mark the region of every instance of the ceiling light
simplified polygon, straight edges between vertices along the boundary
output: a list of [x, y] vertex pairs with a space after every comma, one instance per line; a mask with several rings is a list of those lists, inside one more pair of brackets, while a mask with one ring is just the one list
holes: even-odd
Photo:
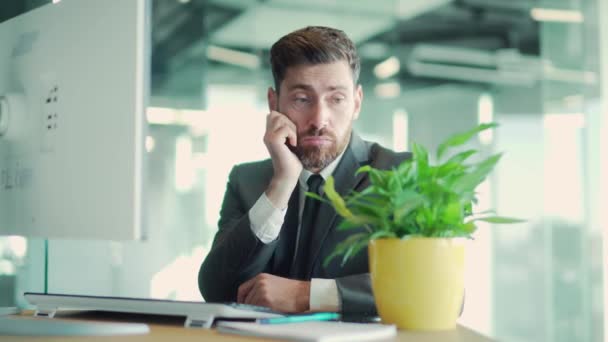
[[385, 79], [390, 77], [398, 73], [400, 69], [400, 62], [398, 58], [392, 55], [391, 57], [382, 62], [378, 64], [374, 67], [374, 74], [380, 79]]
[[375, 95], [380, 98], [394, 98], [399, 96], [401, 91], [400, 83], [396, 82], [386, 82], [388, 83], [383, 83], [376, 85], [374, 91], [375, 91]]
[[537, 21], [555, 22], [574, 23], [581, 23], [584, 19], [583, 15], [580, 11], [572, 10], [551, 9], [547, 8], [531, 8], [530, 14], [533, 19]]
[[157, 124], [164, 125], [175, 124], [177, 116], [175, 110], [170, 108], [154, 107], [148, 107], [146, 112], [147, 122], [151, 124]]
[[218, 46], [210, 45], [207, 49], [207, 57], [212, 60], [235, 65], [251, 69], [257, 69], [260, 65], [260, 59], [257, 55], [250, 53], [242, 52], [237, 50], [224, 48]]
[[145, 141], [145, 148], [148, 153], [152, 152], [154, 150], [155, 146], [155, 139], [151, 136], [146, 136]]
[[393, 151], [407, 151], [409, 137], [408, 136], [409, 126], [408, 113], [404, 109], [400, 108], [395, 110], [393, 114]]
[[584, 84], [590, 84], [592, 85], [598, 83], [598, 78], [596, 73], [591, 71], [583, 70], [566, 69], [562, 68], [557, 68], [550, 63], [548, 63], [543, 66], [543, 78], [554, 81], [566, 82]]
[[575, 94], [577, 95], [569, 95], [564, 97], [563, 99], [563, 103], [565, 106], [570, 108], [575, 107], [579, 107], [583, 105], [584, 103], [584, 96], [580, 94]]

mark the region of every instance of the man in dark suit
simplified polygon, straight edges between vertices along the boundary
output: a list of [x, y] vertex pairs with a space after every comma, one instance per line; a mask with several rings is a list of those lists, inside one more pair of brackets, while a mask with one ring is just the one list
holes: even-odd
[[310, 310], [339, 311], [346, 313], [374, 315], [376, 311], [370, 284], [367, 253], [360, 253], [341, 266], [337, 258], [324, 268], [323, 262], [339, 242], [364, 228], [338, 232], [336, 228], [341, 219], [330, 205], [304, 197], [306, 191], [322, 193], [318, 189], [327, 177], [334, 175], [336, 190], [343, 196], [353, 190], [360, 191], [370, 184], [366, 174], [354, 175], [358, 168], [365, 165], [387, 170], [411, 156], [407, 153], [395, 153], [376, 144], [364, 141], [351, 129], [359, 114], [363, 95], [358, 80], [360, 64], [353, 42], [341, 31], [325, 27], [307, 27], [284, 36], [272, 46], [270, 56], [275, 88], [268, 90], [269, 113], [267, 119], [264, 141], [271, 159], [235, 166], [231, 172], [220, 215], [219, 227], [210, 252], [199, 270], [199, 289], [207, 301], [234, 301], [265, 306], [284, 312], [301, 312]]

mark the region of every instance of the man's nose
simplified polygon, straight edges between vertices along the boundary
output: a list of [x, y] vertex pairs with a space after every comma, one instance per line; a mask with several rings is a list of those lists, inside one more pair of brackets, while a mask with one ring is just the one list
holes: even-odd
[[310, 115], [309, 124], [319, 129], [324, 128], [327, 124], [329, 117], [329, 108], [321, 101], [317, 101], [312, 108]]

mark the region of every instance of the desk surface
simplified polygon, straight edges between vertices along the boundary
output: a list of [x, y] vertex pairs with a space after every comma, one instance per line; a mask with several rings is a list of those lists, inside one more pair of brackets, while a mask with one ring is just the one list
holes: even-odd
[[[68, 341], [73, 342], [107, 341], [126, 342], [144, 341], [149, 342], [159, 341], [179, 342], [194, 341], [198, 342], [203, 341], [233, 342], [256, 341], [264, 341], [260, 338], [246, 337], [233, 335], [221, 334], [214, 330], [184, 328], [176, 319], [166, 319], [161, 317], [150, 320], [137, 319], [136, 321], [149, 324], [151, 333], [144, 335], [98, 337], [70, 337]], [[455, 329], [450, 331], [430, 332], [421, 332], [399, 331], [397, 336], [392, 341], [423, 342], [439, 341], [450, 342], [488, 342], [493, 340], [462, 326], [459, 326]], [[4, 342], [14, 341], [17, 342], [41, 342], [40, 338], [34, 337], [14, 337], [2, 336], [0, 339]], [[44, 338], [44, 342], [66, 341], [65, 337]], [[96, 320], [111, 321], [116, 321], [116, 319], [98, 319], [96, 316]]]

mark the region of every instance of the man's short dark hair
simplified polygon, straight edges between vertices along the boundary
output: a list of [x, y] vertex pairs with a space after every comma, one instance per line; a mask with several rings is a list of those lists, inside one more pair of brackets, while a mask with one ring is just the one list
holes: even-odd
[[352, 71], [354, 84], [357, 84], [360, 70], [360, 61], [355, 47], [353, 43], [343, 31], [332, 28], [319, 26], [311, 26], [297, 30], [286, 35], [281, 38], [271, 47], [270, 54], [270, 60], [275, 86], [275, 90], [279, 92], [281, 82], [283, 81], [287, 69], [292, 66], [325, 64], [340, 61], [346, 61], [349, 65]]

